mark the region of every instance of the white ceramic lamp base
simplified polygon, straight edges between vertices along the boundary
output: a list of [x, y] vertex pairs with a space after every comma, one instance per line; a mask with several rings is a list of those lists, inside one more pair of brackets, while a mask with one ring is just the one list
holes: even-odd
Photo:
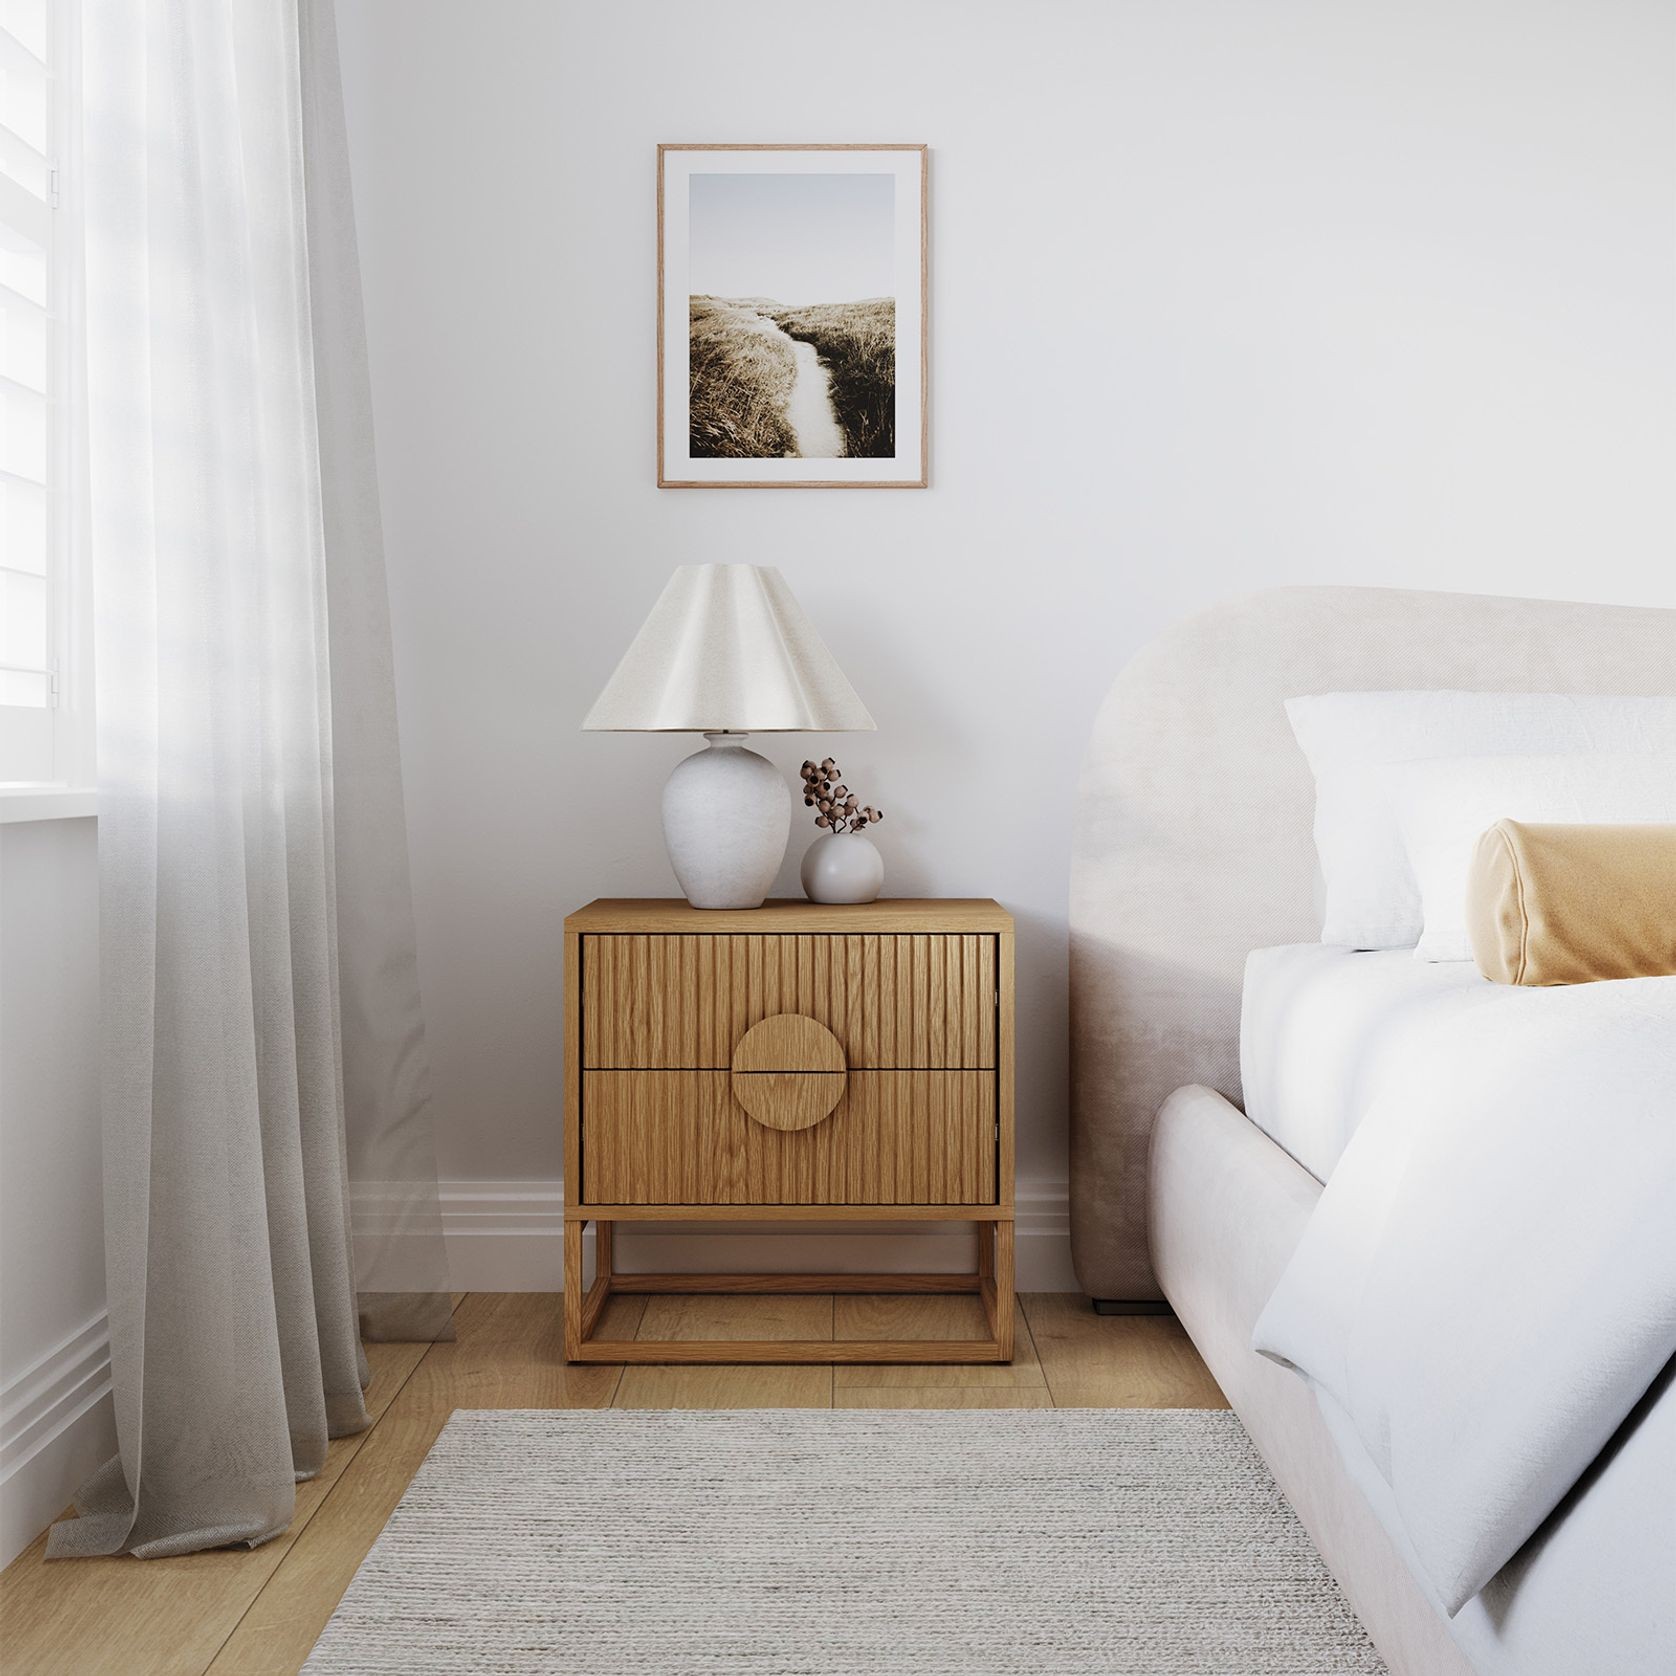
[[792, 800], [787, 782], [767, 759], [745, 748], [744, 733], [706, 733], [707, 748], [679, 762], [666, 783], [662, 801], [664, 832], [671, 865], [690, 905], [702, 909], [749, 909], [759, 907], [765, 899], [782, 862], [789, 837]]

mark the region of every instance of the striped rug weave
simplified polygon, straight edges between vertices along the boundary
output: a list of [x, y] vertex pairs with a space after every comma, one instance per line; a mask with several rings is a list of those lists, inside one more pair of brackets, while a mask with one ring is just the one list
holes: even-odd
[[361, 1568], [304, 1669], [316, 1676], [1022, 1676], [1356, 1676], [1385, 1669], [1234, 1416], [1212, 1410], [686, 1411], [456, 1411]]

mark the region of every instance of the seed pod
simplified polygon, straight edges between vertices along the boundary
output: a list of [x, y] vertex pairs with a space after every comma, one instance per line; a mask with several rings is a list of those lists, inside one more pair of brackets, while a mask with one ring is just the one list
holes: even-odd
[[815, 823], [819, 828], [825, 828], [829, 827], [831, 823], [825, 815], [817, 815]]

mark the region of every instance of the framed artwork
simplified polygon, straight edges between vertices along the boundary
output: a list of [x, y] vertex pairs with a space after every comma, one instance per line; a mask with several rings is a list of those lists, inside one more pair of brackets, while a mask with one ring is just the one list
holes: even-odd
[[927, 148], [922, 145], [661, 145], [658, 174], [659, 255], [658, 484], [667, 488], [925, 487], [927, 482]]

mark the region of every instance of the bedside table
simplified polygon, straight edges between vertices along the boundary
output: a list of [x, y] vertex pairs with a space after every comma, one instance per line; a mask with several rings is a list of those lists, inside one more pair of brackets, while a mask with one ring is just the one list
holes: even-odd
[[[599, 900], [565, 920], [565, 1355], [570, 1362], [1007, 1363], [1013, 1355], [1014, 1257], [1013, 919], [992, 900], [900, 900], [836, 907], [786, 901], [744, 911], [697, 911], [680, 900]], [[976, 1223], [979, 1257], [973, 1274], [668, 1275], [614, 1273], [611, 1238], [620, 1222], [775, 1222], [793, 1225], [932, 1220]], [[610, 1341], [591, 1336], [608, 1297], [628, 1293], [972, 1293], [982, 1299], [991, 1337], [967, 1341]], [[582, 1293], [584, 1227], [596, 1224], [596, 1281]]]

